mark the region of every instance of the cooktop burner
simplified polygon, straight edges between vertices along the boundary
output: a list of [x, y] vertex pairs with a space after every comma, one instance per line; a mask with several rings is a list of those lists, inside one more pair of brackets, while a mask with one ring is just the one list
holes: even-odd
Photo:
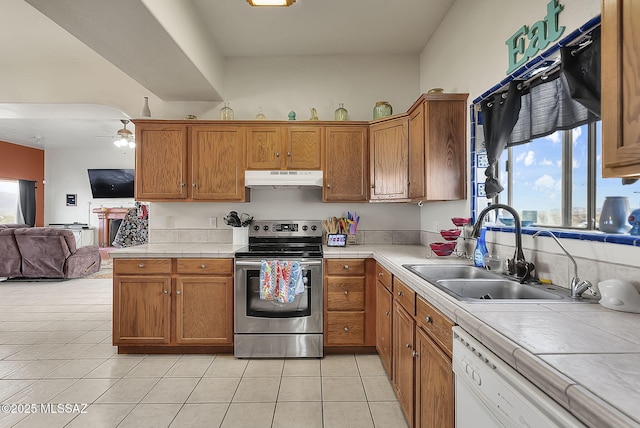
[[251, 225], [249, 231], [249, 246], [247, 251], [236, 252], [236, 257], [245, 258], [322, 258], [322, 232], [321, 221], [295, 220], [272, 220], [270, 221], [254, 221]]

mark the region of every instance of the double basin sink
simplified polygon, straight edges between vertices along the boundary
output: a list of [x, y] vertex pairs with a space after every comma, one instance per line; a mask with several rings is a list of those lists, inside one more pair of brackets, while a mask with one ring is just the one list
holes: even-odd
[[569, 290], [557, 286], [544, 284], [539, 285], [521, 284], [502, 275], [472, 266], [466, 265], [409, 264], [402, 266], [414, 274], [436, 286], [436, 287], [459, 300], [472, 302], [476, 301], [484, 303], [514, 301], [522, 302], [533, 301], [574, 301], [569, 296]]

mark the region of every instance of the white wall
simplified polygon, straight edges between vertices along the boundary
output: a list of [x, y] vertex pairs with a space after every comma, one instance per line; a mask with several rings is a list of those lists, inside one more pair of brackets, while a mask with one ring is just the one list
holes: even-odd
[[[493, 0], [457, 0], [420, 55], [420, 92], [424, 92], [433, 87], [442, 87], [448, 92], [458, 92], [469, 93], [469, 105], [476, 98], [506, 77], [506, 71], [508, 67], [508, 52], [505, 41], [524, 25], [530, 26], [545, 17], [548, 0], [519, 0], [515, 1]], [[561, 37], [565, 37], [580, 26], [600, 13], [600, 0], [561, 0], [564, 10], [559, 13], [559, 25], [567, 27]], [[470, 211], [469, 201], [459, 202], [447, 203], [431, 203], [421, 210], [421, 224], [423, 230], [435, 231], [434, 224], [451, 226], [450, 216], [466, 216]], [[466, 136], [470, 139], [469, 128]]]
[[[103, 205], [109, 207], [132, 206], [134, 202], [132, 198], [126, 199], [93, 199], [88, 178], [87, 169], [106, 168], [134, 168], [134, 151], [118, 149], [107, 139], [104, 148], [98, 149], [84, 150], [80, 149], [62, 150], [46, 150], [45, 155], [45, 224], [56, 223], [88, 223], [97, 228], [97, 216], [90, 211], [94, 208], [99, 208]], [[66, 206], [66, 194], [77, 194], [77, 206], [73, 207]]]

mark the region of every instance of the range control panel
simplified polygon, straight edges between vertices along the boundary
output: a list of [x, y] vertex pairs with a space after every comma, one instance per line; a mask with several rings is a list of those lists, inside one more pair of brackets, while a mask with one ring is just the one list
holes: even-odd
[[290, 221], [263, 221], [254, 221], [249, 227], [249, 236], [254, 237], [289, 237], [293, 236], [302, 237], [307, 237], [322, 236], [322, 230], [321, 221], [312, 221], [306, 220]]

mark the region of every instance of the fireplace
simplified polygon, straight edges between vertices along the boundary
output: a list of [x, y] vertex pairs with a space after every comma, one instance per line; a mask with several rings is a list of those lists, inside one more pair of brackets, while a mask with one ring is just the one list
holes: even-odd
[[96, 208], [91, 211], [97, 214], [99, 222], [98, 231], [98, 245], [101, 247], [110, 247], [114, 239], [121, 222], [130, 208], [121, 207], [117, 208], [106, 208]]

